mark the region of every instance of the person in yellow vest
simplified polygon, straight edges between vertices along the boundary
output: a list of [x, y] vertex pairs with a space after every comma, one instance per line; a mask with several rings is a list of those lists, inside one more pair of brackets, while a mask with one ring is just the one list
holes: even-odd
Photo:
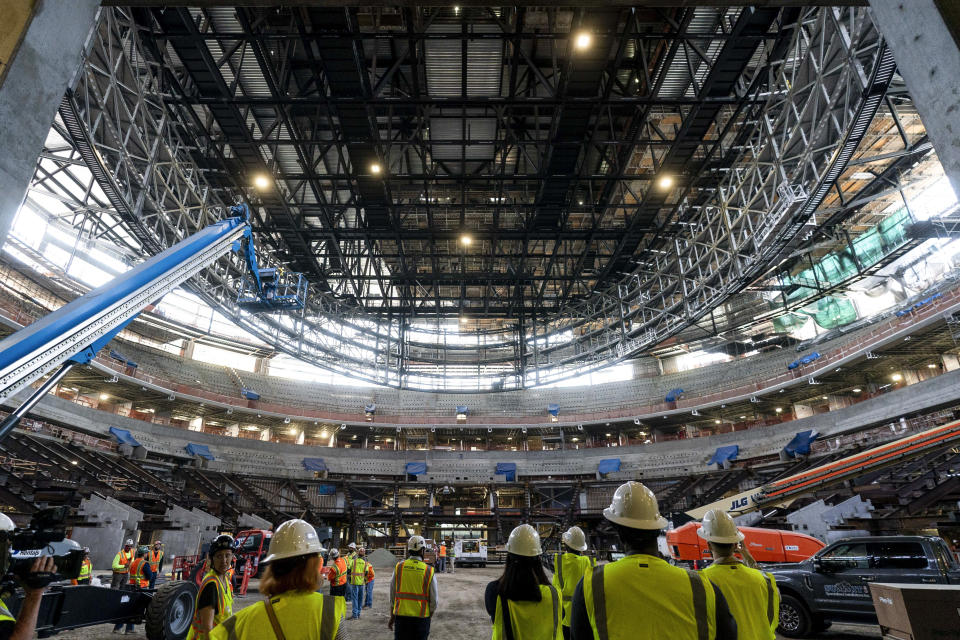
[[562, 609], [559, 590], [551, 584], [544, 571], [540, 557], [542, 553], [540, 537], [535, 528], [528, 524], [522, 524], [511, 531], [506, 545], [507, 555], [504, 571], [500, 578], [489, 583], [486, 588], [484, 598], [485, 607], [493, 623], [492, 640], [561, 640]]
[[365, 553], [363, 548], [358, 548], [356, 554], [348, 563], [348, 589], [352, 594], [351, 598], [352, 602], [352, 616], [348, 619], [359, 619], [364, 598], [364, 589], [366, 570], [367, 564], [364, 557]]
[[436, 612], [438, 605], [438, 591], [435, 568], [425, 563], [423, 557], [427, 541], [421, 536], [415, 535], [410, 537], [407, 543], [408, 558], [396, 565], [390, 584], [390, 605], [391, 615], [387, 627], [394, 632], [394, 640], [427, 640], [430, 630], [431, 616]]
[[[152, 575], [149, 564], [146, 558], [148, 549], [145, 545], [137, 549], [135, 553], [135, 557], [128, 566], [129, 583], [126, 588], [131, 591], [137, 591], [147, 589]], [[127, 621], [125, 634], [130, 635], [135, 633], [135, 624]], [[116, 623], [113, 632], [116, 634], [121, 633], [124, 623]]]
[[92, 563], [89, 556], [90, 551], [89, 547], [84, 547], [84, 553], [80, 571], [76, 579], [71, 580], [71, 585], [89, 585], [92, 577]]
[[367, 560], [364, 587], [365, 596], [363, 608], [372, 608], [375, 573], [373, 566]]
[[[35, 630], [43, 594], [49, 581], [41, 581], [42, 586], [32, 586], [28, 583], [21, 583], [24, 593], [18, 613], [15, 617], [0, 599], [0, 638], [7, 640], [31, 640], [35, 635]], [[11, 559], [10, 551], [16, 524], [4, 513], [0, 513], [0, 576], [6, 576]], [[56, 569], [54, 559], [46, 554], [34, 559], [30, 570], [30, 574], [52, 574]]]
[[[700, 573], [721, 589], [727, 601], [741, 637], [753, 640], [775, 640], [779, 617], [779, 594], [774, 577], [770, 574], [758, 570], [737, 559], [735, 555], [744, 538], [730, 515], [721, 509], [713, 509], [704, 515], [698, 534], [708, 542], [714, 562]], [[745, 557], [751, 557], [744, 549]]]
[[346, 610], [343, 599], [317, 593], [318, 571], [322, 563], [321, 553], [323, 548], [313, 526], [303, 520], [293, 519], [282, 523], [271, 538], [259, 589], [267, 598], [244, 608], [215, 627], [209, 634], [210, 640], [263, 640], [272, 638], [291, 640], [343, 640], [341, 620]]
[[128, 579], [129, 567], [135, 556], [132, 539], [127, 539], [123, 547], [115, 556], [112, 566], [113, 576], [112, 574], [111, 588], [120, 589], [124, 586]]
[[[356, 556], [357, 556], [358, 548], [355, 542], [351, 542], [348, 546], [349, 551], [345, 559], [348, 569]], [[352, 614], [353, 591], [348, 578], [346, 585], [345, 599], [348, 605], [348, 609]]]
[[210, 630], [233, 615], [233, 590], [229, 578], [229, 572], [234, 556], [234, 538], [229, 535], [220, 535], [211, 542], [208, 552], [209, 562], [209, 569], [202, 578], [196, 601], [193, 620], [186, 640], [208, 640]]
[[149, 588], [153, 589], [158, 575], [162, 572], [164, 560], [164, 554], [162, 541], [156, 540], [147, 557], [153, 576], [150, 581]]
[[614, 527], [626, 553], [625, 557], [587, 572], [575, 591], [571, 605], [571, 640], [659, 640], [663, 638], [674, 640], [737, 640], [737, 627], [721, 590], [697, 573], [673, 566], [659, 556], [657, 544], [658, 535], [669, 524], [659, 513], [656, 497], [643, 483], [631, 481], [618, 487], [603, 515]]
[[588, 546], [584, 532], [579, 527], [573, 526], [560, 536], [565, 549], [552, 555], [552, 562], [551, 566], [553, 573], [551, 582], [561, 596], [563, 613], [562, 620], [562, 629], [564, 640], [570, 640], [570, 606], [575, 589], [585, 573], [591, 570], [595, 563], [592, 559], [582, 554], [587, 550]]

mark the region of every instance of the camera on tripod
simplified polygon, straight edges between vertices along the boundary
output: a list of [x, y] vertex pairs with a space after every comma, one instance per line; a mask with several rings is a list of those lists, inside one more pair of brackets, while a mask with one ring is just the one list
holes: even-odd
[[[0, 531], [0, 574], [5, 580], [11, 577], [17, 577], [26, 587], [39, 588], [58, 581], [76, 579], [82, 567], [83, 551], [79, 544], [72, 540], [66, 539], [66, 519], [69, 513], [69, 508], [65, 506], [42, 509], [33, 515], [29, 526], [8, 531]], [[44, 554], [54, 558], [55, 572], [32, 573], [31, 569], [35, 560]]]

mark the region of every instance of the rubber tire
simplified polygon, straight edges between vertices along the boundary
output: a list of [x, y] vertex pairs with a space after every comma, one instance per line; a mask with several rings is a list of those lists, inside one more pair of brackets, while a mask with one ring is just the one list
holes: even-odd
[[[803, 602], [797, 598], [791, 595], [782, 595], [780, 605], [780, 624], [777, 629], [780, 634], [789, 638], [805, 638], [811, 635], [813, 628], [813, 617]], [[784, 609], [793, 613], [796, 619], [796, 623], [792, 629], [785, 629], [783, 625]]]
[[[193, 617], [198, 590], [196, 585], [189, 581], [173, 581], [161, 585], [155, 592], [146, 610], [145, 617], [145, 632], [148, 640], [183, 640], [188, 634]], [[179, 629], [174, 629], [172, 617], [174, 607], [181, 607], [178, 611], [180, 622], [185, 617], [188, 622]]]

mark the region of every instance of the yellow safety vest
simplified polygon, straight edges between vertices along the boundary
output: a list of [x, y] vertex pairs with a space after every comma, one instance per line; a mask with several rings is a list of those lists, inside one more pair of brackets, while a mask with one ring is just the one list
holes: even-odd
[[92, 575], [92, 562], [87, 558], [82, 561], [81, 569], [78, 576], [78, 580], [89, 579]]
[[214, 616], [214, 626], [219, 625], [232, 616], [233, 593], [231, 584], [226, 578], [218, 576], [214, 571], [210, 570], [205, 575], [201, 583], [197, 596], [193, 621], [186, 640], [205, 640], [210, 637], [207, 632], [201, 631], [201, 624], [199, 608], [199, 596], [209, 584], [215, 585], [219, 611]]
[[116, 573], [127, 573], [130, 565], [134, 558], [134, 551], [132, 548], [129, 552], [125, 552], [121, 549], [116, 555], [111, 569]]
[[780, 598], [774, 577], [770, 574], [746, 566], [739, 562], [713, 564], [703, 570], [702, 574], [720, 589], [736, 622], [739, 636], [759, 640], [774, 640], [776, 636], [775, 631], [779, 623], [779, 604]]
[[359, 557], [354, 557], [351, 564], [350, 573], [350, 584], [356, 586], [361, 586], [365, 584], [366, 561]]
[[563, 626], [570, 627], [570, 611], [573, 595], [577, 585], [585, 573], [590, 572], [591, 562], [590, 558], [568, 552], [554, 554], [554, 571], [552, 579], [552, 584], [561, 595], [562, 607], [562, 616]]
[[583, 591], [587, 614], [596, 640], [660, 640], [667, 637], [673, 640], [716, 640], [716, 602], [713, 586], [696, 572], [675, 567], [658, 557], [642, 554], [635, 554], [609, 564], [598, 566], [583, 576]]
[[[559, 592], [553, 585], [540, 585], [541, 597], [540, 602], [507, 600], [509, 613], [509, 619], [515, 640], [562, 640], [560, 599]], [[498, 596], [491, 640], [505, 640], [507, 636], [502, 608], [503, 599]]]
[[393, 615], [400, 616], [425, 618], [431, 615], [429, 602], [430, 588], [434, 573], [434, 567], [428, 565], [418, 558], [411, 557], [396, 565], [393, 578], [394, 582], [394, 594]]
[[10, 612], [7, 608], [4, 602], [0, 599], [0, 622], [8, 622], [6, 621], [15, 622], [16, 618], [12, 616]]
[[[269, 599], [286, 640], [334, 640], [346, 609], [345, 599], [338, 596], [328, 596], [313, 592], [289, 591]], [[262, 640], [276, 637], [262, 600], [244, 608], [214, 628], [209, 634], [210, 640]]]

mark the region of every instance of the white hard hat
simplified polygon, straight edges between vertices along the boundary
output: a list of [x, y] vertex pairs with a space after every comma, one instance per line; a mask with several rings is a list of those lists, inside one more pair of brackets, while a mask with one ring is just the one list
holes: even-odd
[[0, 532], [11, 532], [15, 529], [15, 525], [11, 518], [4, 513], [0, 513]]
[[532, 557], [538, 556], [542, 553], [540, 537], [535, 528], [528, 524], [523, 524], [512, 530], [509, 536], [506, 546], [506, 552], [521, 556]]
[[355, 550], [357, 549], [357, 547], [356, 543], [352, 542], [348, 545], [348, 548]]
[[697, 532], [699, 536], [710, 542], [722, 544], [736, 544], [744, 539], [744, 535], [740, 532], [731, 516], [723, 510], [718, 508], [710, 510], [703, 516], [702, 525]]
[[423, 549], [427, 546], [425, 540], [422, 536], [416, 535], [409, 537], [407, 544], [407, 549], [410, 551], [418, 551]]
[[273, 535], [270, 541], [268, 555], [263, 561], [266, 562], [322, 552], [323, 548], [313, 526], [301, 519], [293, 519], [282, 523]]
[[563, 543], [574, 550], [581, 551], [585, 551], [588, 547], [584, 531], [575, 525], [562, 534], [561, 538]]
[[611, 522], [633, 529], [652, 530], [664, 529], [669, 522], [659, 514], [657, 500], [653, 492], [640, 482], [630, 481], [618, 487], [613, 496], [611, 504], [603, 512], [604, 517]]
[[332, 549], [331, 549], [329, 554], [330, 558], [337, 559], [340, 555], [340, 553], [338, 549], [334, 548]]
[[127, 539], [125, 542], [125, 546], [131, 546], [134, 544], [132, 539]]

